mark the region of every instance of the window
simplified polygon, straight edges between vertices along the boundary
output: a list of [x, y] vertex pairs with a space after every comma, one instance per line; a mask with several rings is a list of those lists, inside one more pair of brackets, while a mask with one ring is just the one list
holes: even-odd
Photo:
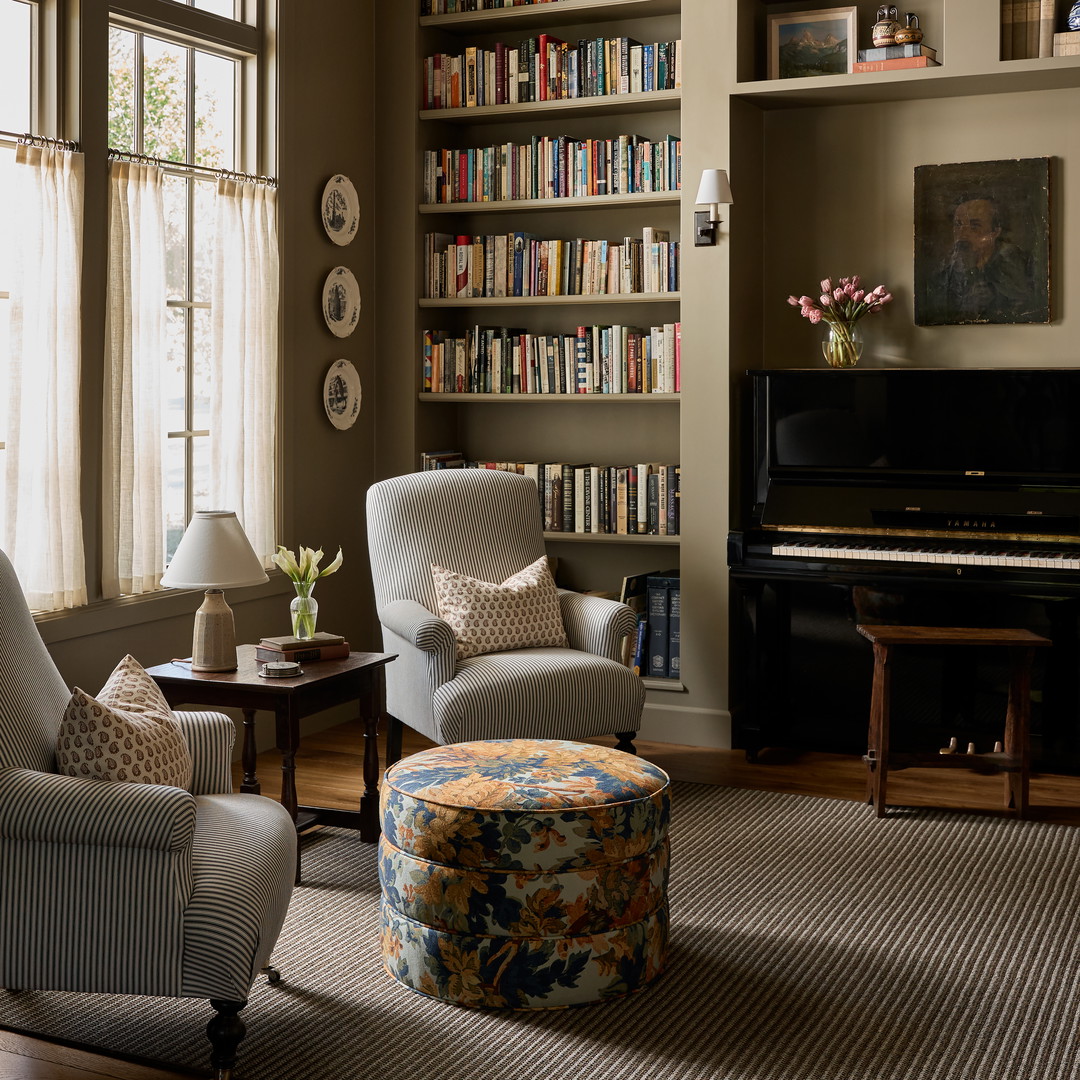
[[[168, 357], [163, 383], [167, 440], [165, 453], [164, 506], [167, 560], [171, 558], [194, 508], [207, 509], [210, 444], [210, 328], [216, 181], [211, 173], [166, 166], [162, 193], [165, 222]], [[240, 76], [236, 59], [164, 40], [139, 31], [113, 26], [110, 31], [109, 144], [112, 148], [207, 170], [236, 168]]]
[[[4, 42], [4, 64], [0, 66], [0, 129], [13, 134], [28, 132], [32, 129], [34, 97], [32, 77], [36, 44], [35, 25], [36, 9], [25, 0], [0, 0], [0, 41]], [[7, 233], [12, 222], [5, 216], [0, 221], [0, 387], [6, 387], [9, 351], [10, 309], [13, 246]], [[11, 205], [14, 180], [15, 144], [13, 139], [0, 135], [0, 205]], [[8, 394], [0, 395], [0, 454], [6, 449]], [[6, 500], [0, 500], [0, 536], [3, 531]]]

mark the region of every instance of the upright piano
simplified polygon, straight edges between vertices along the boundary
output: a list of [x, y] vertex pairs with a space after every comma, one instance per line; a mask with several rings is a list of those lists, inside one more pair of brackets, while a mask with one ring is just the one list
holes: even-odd
[[[735, 530], [727, 538], [733, 598], [733, 712], [735, 741], [753, 758], [763, 747], [789, 744], [860, 752], [864, 749], [871, 659], [854, 627], [857, 621], [917, 625], [1025, 626], [1054, 639], [1035, 690], [1035, 760], [1044, 768], [1080, 768], [1080, 619], [1080, 369], [977, 369], [756, 370], [751, 372]], [[927, 716], [927, 739], [959, 732], [983, 739], [982, 717], [997, 713], [992, 690], [976, 692], [976, 670], [950, 676], [914, 669], [899, 681], [911, 713]]]

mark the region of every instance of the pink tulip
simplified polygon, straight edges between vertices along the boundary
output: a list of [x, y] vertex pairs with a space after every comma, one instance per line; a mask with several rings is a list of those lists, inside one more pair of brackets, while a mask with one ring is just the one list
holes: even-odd
[[789, 295], [787, 298], [788, 303], [793, 306], [800, 306], [800, 300], [796, 299], [793, 295]]
[[845, 296], [845, 292], [843, 288], [838, 287], [834, 290], [833, 294], [833, 298], [838, 302], [842, 301]]
[[811, 313], [819, 310], [816, 306], [810, 305], [801, 308], [800, 313], [803, 317], [809, 318]]
[[862, 301], [865, 295], [864, 291], [858, 288], [851, 296], [852, 300], [856, 303], [858, 303]]
[[799, 298], [799, 302], [802, 306], [806, 306], [811, 307], [815, 306], [815, 301], [811, 298], [805, 295], [804, 295]]
[[831, 279], [827, 278], [820, 281], [821, 288], [824, 293], [832, 293], [832, 286]]
[[820, 310], [815, 308], [811, 310], [808, 316], [811, 323], [816, 325], [821, 321], [823, 314]]
[[855, 289], [859, 289], [860, 285], [860, 275], [854, 275], [851, 279], [851, 283]]
[[827, 293], [823, 293], [820, 298], [820, 302], [823, 307], [830, 307], [832, 303], [832, 296]]

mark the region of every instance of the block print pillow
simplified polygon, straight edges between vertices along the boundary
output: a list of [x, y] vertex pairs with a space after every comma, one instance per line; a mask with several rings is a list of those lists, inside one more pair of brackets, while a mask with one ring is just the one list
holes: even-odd
[[561, 615], [557, 589], [545, 556], [535, 562], [498, 585], [484, 581], [432, 564], [432, 570], [440, 616], [451, 626], [457, 641], [457, 659], [463, 659], [477, 655], [530, 647], [569, 645]]
[[76, 686], [63, 716], [57, 742], [58, 771], [69, 775], [111, 781], [158, 784], [188, 788], [191, 782], [192, 764], [187, 745], [169, 707], [157, 685], [134, 658], [128, 655], [118, 664], [97, 696], [93, 697]]

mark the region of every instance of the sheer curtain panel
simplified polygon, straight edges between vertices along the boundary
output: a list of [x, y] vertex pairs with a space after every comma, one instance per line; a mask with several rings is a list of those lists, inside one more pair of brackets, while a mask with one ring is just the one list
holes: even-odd
[[215, 507], [235, 509], [255, 551], [266, 563], [275, 550], [274, 505], [278, 369], [278, 319], [279, 287], [276, 190], [266, 184], [220, 179], [217, 192], [217, 226], [212, 303], [212, 370], [215, 389], [211, 411], [211, 497]]
[[8, 424], [3, 481], [5, 509], [2, 545], [14, 565], [31, 609], [58, 610], [87, 603], [81, 497], [80, 412], [80, 326], [84, 160], [81, 154], [48, 147], [21, 145], [17, 149], [14, 217], [16, 253], [11, 295], [11, 331], [8, 373]]
[[109, 256], [103, 432], [103, 596], [107, 597], [156, 591], [165, 568], [165, 536], [163, 502], [163, 476], [166, 436], [162, 395], [162, 372], [167, 359], [165, 239], [161, 167], [116, 160], [110, 161]]

